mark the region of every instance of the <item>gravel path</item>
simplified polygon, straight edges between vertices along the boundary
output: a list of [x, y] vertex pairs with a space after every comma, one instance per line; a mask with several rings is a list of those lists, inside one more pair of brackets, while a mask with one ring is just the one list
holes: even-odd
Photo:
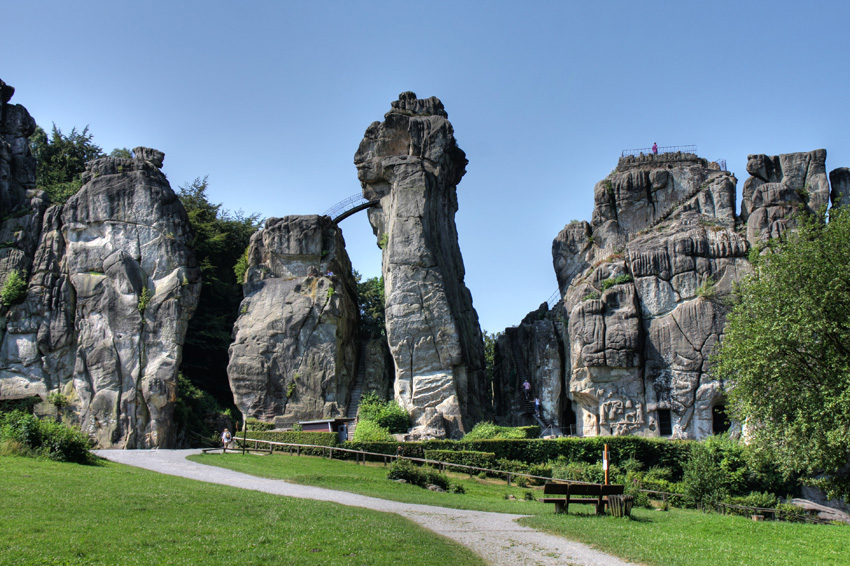
[[423, 505], [402, 503], [328, 489], [290, 483], [285, 481], [261, 478], [213, 466], [204, 465], [186, 460], [186, 456], [199, 453], [199, 450], [96, 450], [96, 454], [109, 460], [167, 474], [213, 483], [292, 497], [327, 501], [399, 514], [426, 528], [456, 541], [470, 548], [493, 566], [557, 566], [570, 565], [593, 566], [627, 566], [631, 564], [576, 542], [521, 526], [515, 522], [519, 515], [453, 509]]

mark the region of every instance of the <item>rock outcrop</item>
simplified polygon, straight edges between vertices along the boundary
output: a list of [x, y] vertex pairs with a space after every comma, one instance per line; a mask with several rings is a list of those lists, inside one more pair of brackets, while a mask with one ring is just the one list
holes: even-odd
[[[796, 228], [796, 212], [820, 212], [831, 200], [834, 207], [847, 198], [850, 176], [844, 167], [831, 172], [832, 190], [825, 174], [826, 150], [775, 156], [749, 155], [741, 216], [735, 216], [735, 178], [715, 165], [690, 154], [645, 155], [620, 159], [616, 170], [595, 186], [595, 206], [591, 222], [575, 222], [567, 225], [553, 242], [553, 261], [563, 300], [551, 313], [542, 309], [505, 333], [497, 349], [496, 391], [518, 398], [517, 382], [523, 371], [530, 377], [534, 393], [544, 402], [544, 412], [567, 433], [574, 420], [578, 435], [635, 434], [700, 438], [726, 428], [724, 384], [710, 378], [708, 361], [724, 331], [725, 319], [734, 283], [753, 271], [746, 256], [753, 245]], [[517, 409], [517, 401], [497, 400], [497, 412], [504, 422], [530, 422], [528, 410]], [[548, 352], [563, 351], [564, 375], [539, 346], [552, 338], [559, 340]], [[553, 331], [547, 324], [557, 330], [560, 315], [566, 318], [567, 332]], [[560, 404], [553, 397], [559, 388], [565, 391]], [[506, 354], [512, 341], [517, 352]]]
[[[519, 426], [535, 424], [531, 417], [532, 403], [535, 398], [540, 400], [540, 420], [544, 423], [551, 423], [563, 428], [575, 422], [570, 416], [572, 410], [567, 394], [563, 345], [566, 328], [560, 304], [550, 311], [546, 302], [535, 311], [526, 316], [517, 327], [507, 329], [498, 337], [494, 350], [494, 411], [499, 422], [506, 426]], [[521, 385], [527, 379], [533, 385], [527, 401]]]
[[234, 341], [231, 346], [228, 374], [236, 405], [245, 416], [284, 425], [306, 420], [344, 416], [356, 375], [357, 347], [357, 309], [355, 284], [341, 231], [328, 217], [312, 215], [267, 219], [264, 229], [253, 235], [249, 251], [249, 265], [244, 285], [244, 298], [234, 330]]
[[489, 395], [485, 386], [483, 341], [470, 293], [463, 282], [464, 270], [454, 218], [457, 208], [456, 186], [464, 174], [467, 161], [464, 153], [457, 145], [442, 103], [437, 98], [419, 99], [411, 92], [402, 93], [382, 122], [376, 122], [369, 126], [355, 156], [355, 162], [365, 198], [381, 204], [369, 210], [369, 218], [382, 250], [382, 267], [385, 284], [387, 338], [395, 365], [395, 398], [412, 416], [417, 428], [413, 435], [421, 437], [462, 434], [468, 425], [485, 417], [489, 410]]
[[[176, 380], [187, 323], [198, 301], [201, 276], [188, 243], [192, 236], [185, 210], [160, 170], [164, 154], [147, 148], [135, 148], [135, 159], [103, 158], [88, 163], [81, 189], [64, 204], [45, 209], [44, 193], [35, 190], [34, 166], [26, 138], [35, 126], [23, 107], [5, 107], [4, 144], [0, 144], [0, 189], [4, 215], [10, 210], [12, 218], [3, 222], [4, 234], [10, 221], [20, 233], [3, 248], [1, 274], [4, 280], [12, 268], [29, 274], [28, 293], [21, 304], [0, 308], [0, 399], [36, 395], [46, 400], [49, 392], [63, 396], [63, 417], [81, 426], [102, 447], [146, 448], [171, 446], [174, 436], [172, 419], [176, 397]], [[49, 412], [52, 405], [43, 402], [39, 410]]]
[[[691, 153], [622, 158], [614, 172], [595, 186], [595, 205], [591, 223], [576, 222], [566, 226], [553, 243], [553, 261], [563, 300], [553, 311], [529, 318], [511, 332], [525, 337], [517, 365], [525, 364], [535, 395], [542, 397], [543, 417], [567, 431], [582, 435], [621, 434], [667, 435], [693, 439], [712, 433], [712, 413], [723, 409], [723, 386], [708, 377], [708, 359], [724, 327], [726, 308], [722, 298], [732, 291], [732, 283], [749, 270], [747, 241], [736, 232], [735, 177]], [[553, 354], [560, 351], [562, 370]], [[530, 363], [529, 356], [548, 363]]]
[[800, 212], [818, 213], [830, 203], [830, 189], [825, 167], [826, 149], [820, 149], [807, 153], [795, 153], [770, 156], [759, 154], [748, 156], [747, 171], [751, 176], [744, 182], [741, 212], [741, 220], [746, 223], [748, 241], [753, 244], [780, 237], [787, 231], [796, 228], [796, 215]]

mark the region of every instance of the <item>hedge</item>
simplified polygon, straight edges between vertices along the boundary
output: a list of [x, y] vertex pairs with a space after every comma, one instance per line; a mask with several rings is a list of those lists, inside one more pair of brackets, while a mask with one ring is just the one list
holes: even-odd
[[[495, 454], [486, 452], [470, 451], [440, 450], [425, 450], [424, 455], [425, 459], [451, 463], [481, 468], [491, 469], [495, 469]], [[461, 468], [452, 468], [453, 470], [467, 472], [468, 470]]]
[[395, 455], [399, 446], [402, 446], [402, 456], [424, 459], [426, 450], [472, 451], [493, 453], [496, 459], [516, 460], [529, 464], [542, 464], [562, 456], [568, 461], [592, 463], [601, 462], [604, 444], [609, 444], [611, 462], [615, 464], [633, 457], [644, 464], [645, 470], [657, 465], [669, 468], [673, 478], [681, 478], [683, 471], [682, 466], [688, 459], [693, 441], [685, 441], [626, 436], [616, 437], [567, 437], [555, 439], [527, 439], [481, 440], [475, 441], [433, 440], [418, 442], [342, 443], [343, 448]]
[[[257, 431], [247, 430], [247, 439], [265, 440], [284, 443], [327, 446], [338, 446], [338, 433], [334, 432], [329, 432], [273, 431]], [[234, 435], [234, 440], [241, 440], [244, 434], [241, 432]]]

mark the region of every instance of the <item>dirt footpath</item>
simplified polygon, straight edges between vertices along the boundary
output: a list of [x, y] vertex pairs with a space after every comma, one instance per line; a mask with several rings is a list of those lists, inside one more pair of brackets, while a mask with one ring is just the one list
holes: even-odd
[[319, 500], [399, 514], [430, 530], [463, 544], [481, 556], [492, 566], [559, 566], [570, 565], [593, 566], [626, 566], [633, 564], [592, 549], [585, 545], [518, 525], [516, 521], [521, 515], [462, 510], [396, 502], [344, 492], [290, 483], [285, 481], [261, 478], [213, 466], [209, 466], [185, 460], [187, 455], [200, 453], [200, 450], [96, 450], [97, 455], [109, 460], [162, 473], [213, 483], [291, 497]]

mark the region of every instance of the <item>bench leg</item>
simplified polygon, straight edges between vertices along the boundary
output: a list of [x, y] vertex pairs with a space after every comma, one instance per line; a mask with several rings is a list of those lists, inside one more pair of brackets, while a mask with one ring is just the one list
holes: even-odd
[[564, 502], [556, 502], [554, 503], [555, 507], [555, 512], [556, 514], [560, 514], [564, 513]]

